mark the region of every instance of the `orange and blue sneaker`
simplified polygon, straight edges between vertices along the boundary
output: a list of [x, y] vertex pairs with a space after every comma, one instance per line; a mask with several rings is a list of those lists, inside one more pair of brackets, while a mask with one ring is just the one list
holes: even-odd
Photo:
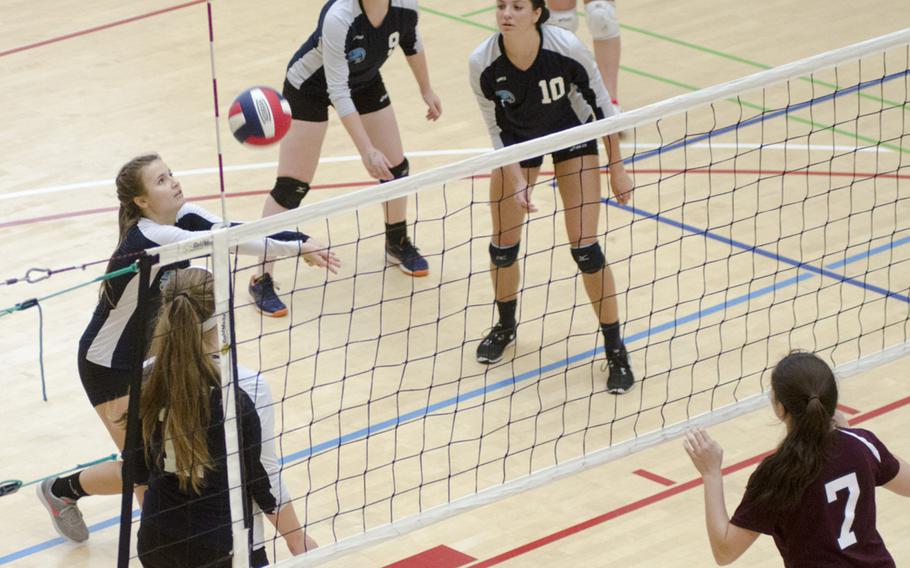
[[271, 317], [284, 317], [289, 312], [286, 306], [280, 299], [276, 293], [274, 283], [269, 273], [265, 273], [260, 276], [252, 279], [249, 286], [249, 292], [254, 301], [256, 308], [264, 315]]
[[418, 249], [411, 243], [408, 237], [404, 237], [398, 245], [393, 245], [387, 241], [386, 246], [386, 262], [390, 265], [397, 265], [400, 270], [408, 275], [416, 277], [423, 277], [429, 275], [429, 267], [425, 258], [420, 254]]

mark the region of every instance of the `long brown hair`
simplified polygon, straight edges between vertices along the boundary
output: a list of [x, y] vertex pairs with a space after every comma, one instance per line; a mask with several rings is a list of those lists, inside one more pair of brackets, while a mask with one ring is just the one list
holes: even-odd
[[837, 384], [832, 370], [822, 359], [811, 353], [794, 351], [782, 359], [773, 370], [771, 379], [773, 394], [790, 420], [789, 431], [775, 453], [765, 458], [750, 478], [745, 494], [759, 507], [774, 513], [788, 512], [797, 508], [805, 490], [819, 475], [829, 456], [834, 437], [833, 419], [838, 399]]
[[[213, 279], [207, 270], [197, 267], [174, 271], [162, 286], [162, 305], [159, 311], [150, 353], [155, 358], [149, 375], [142, 388], [140, 403], [140, 416], [147, 460], [159, 460], [168, 442], [175, 455], [167, 457], [176, 462], [176, 475], [181, 490], [199, 493], [204, 481], [203, 475], [214, 468], [207, 443], [207, 436], [211, 415], [211, 389], [220, 387], [220, 374], [216, 364], [204, 348], [202, 325], [214, 314]], [[160, 424], [162, 443], [159, 455], [151, 456], [150, 442]]]
[[[155, 152], [135, 157], [122, 166], [116, 178], [115, 183], [117, 191], [117, 197], [120, 204], [118, 216], [119, 235], [118, 242], [113, 254], [118, 250], [123, 243], [129, 230], [142, 218], [141, 210], [134, 200], [138, 197], [145, 195], [146, 191], [142, 178], [142, 174], [145, 168], [154, 161], [162, 159]], [[105, 280], [102, 284], [99, 297], [108, 299], [114, 308], [109, 292], [109, 280]], [[107, 265], [106, 273], [114, 271], [114, 263], [113, 258]]]

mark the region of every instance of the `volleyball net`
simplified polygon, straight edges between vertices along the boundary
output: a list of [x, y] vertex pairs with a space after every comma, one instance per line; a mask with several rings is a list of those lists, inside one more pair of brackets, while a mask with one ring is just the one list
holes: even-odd
[[[767, 371], [791, 349], [812, 350], [841, 369], [859, 360], [905, 348], [910, 327], [910, 30], [905, 30], [390, 183], [304, 206], [294, 211], [154, 251], [160, 264], [199, 258], [213, 269], [227, 351], [223, 371], [233, 377], [233, 361], [260, 374], [270, 387], [276, 430], [262, 435], [277, 448], [281, 475], [302, 525], [323, 546], [303, 559], [318, 559], [446, 515], [451, 512], [677, 435], [688, 425], [722, 420], [754, 408], [769, 389]], [[535, 201], [540, 209], [523, 224], [517, 344], [498, 365], [477, 364], [475, 349], [496, 318], [487, 247], [492, 235], [488, 176], [493, 169], [622, 131], [626, 168], [636, 181], [633, 200], [625, 206], [610, 197], [605, 175], [598, 238], [615, 277], [622, 331], [638, 384], [623, 397], [607, 393], [600, 328], [569, 250], [564, 208], [548, 158], [536, 183]], [[236, 246], [285, 229], [298, 229], [324, 242], [344, 263], [337, 276], [305, 265], [299, 257], [276, 259], [273, 274], [290, 314], [281, 320], [260, 316], [246, 293], [249, 279], [262, 269], [256, 260], [228, 255]], [[409, 196], [409, 233], [431, 265], [428, 278], [409, 278], [385, 263], [382, 201]], [[243, 522], [237, 454], [231, 474], [235, 528]], [[264, 539], [270, 555], [287, 556], [279, 539]]]

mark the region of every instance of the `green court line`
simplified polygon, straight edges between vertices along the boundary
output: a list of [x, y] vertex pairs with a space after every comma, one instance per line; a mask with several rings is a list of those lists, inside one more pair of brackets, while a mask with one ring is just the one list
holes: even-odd
[[[492, 32], [498, 31], [496, 28], [467, 19], [465, 16], [460, 16], [444, 12], [421, 5], [420, 7], [420, 11], [424, 12], [445, 18], [465, 24]], [[495, 5], [494, 7], [491, 9], [495, 9]]]
[[[787, 113], [786, 119], [809, 125], [822, 131], [829, 130], [855, 140], [859, 140], [886, 148], [897, 152], [910, 154], [910, 150], [898, 145], [891, 144], [842, 129], [822, 124]], [[624, 71], [687, 90], [692, 91], [700, 90], [700, 88], [627, 66], [621, 65], [620, 69]], [[447, 13], [434, 9], [422, 6], [421, 11], [492, 32], [496, 32], [497, 28], [476, 22], [465, 17]], [[735, 104], [765, 112], [769, 110], [759, 105], [736, 99], [726, 99]], [[492, 7], [484, 10], [485, 12], [496, 8]], [[693, 48], [697, 46], [690, 44]]]
[[461, 17], [469, 18], [483, 13], [495, 10], [497, 8], [494, 6], [490, 6], [472, 11], [461, 15]]
[[[753, 67], [765, 70], [774, 68], [773, 66], [765, 64], [711, 48], [633, 26], [621, 23], [621, 28], [688, 48]], [[860, 97], [874, 101], [880, 104], [885, 103], [894, 107], [904, 107], [910, 109], [910, 103], [893, 101], [875, 96], [867, 93], [858, 93]], [[842, 88], [836, 84], [804, 76], [800, 80], [835, 90]]]
[[[619, 25], [623, 29], [705, 53], [760, 69], [772, 69], [773, 66], [765, 64], [729, 53], [662, 34], [623, 23]], [[910, 111], [910, 102], [904, 102], [894, 101], [866, 93], [859, 93], [860, 97], [874, 101], [880, 104], [884, 103], [894, 107], [903, 107]], [[836, 84], [809, 77], [799, 77], [800, 80], [835, 90], [841, 88]], [[471, 17], [497, 9], [492, 6], [465, 14], [464, 17]], [[585, 12], [578, 12], [579, 17], [586, 17]]]

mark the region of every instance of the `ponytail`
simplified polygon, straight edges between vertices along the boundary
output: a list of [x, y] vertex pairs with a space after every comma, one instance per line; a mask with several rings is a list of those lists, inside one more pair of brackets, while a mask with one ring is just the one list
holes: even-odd
[[[146, 191], [142, 178], [142, 173], [146, 166], [160, 158], [159, 154], [149, 153], [134, 158], [122, 166], [115, 181], [118, 199], [120, 203], [118, 218], [119, 238], [113, 254], [120, 248], [130, 230], [142, 217], [141, 210], [134, 200], [138, 197], [145, 195]], [[100, 299], [106, 298], [113, 308], [114, 304], [110, 296], [110, 280], [105, 280], [102, 284], [100, 292]], [[114, 261], [113, 257], [107, 266], [106, 273], [114, 271]]]
[[550, 16], [550, 12], [545, 3], [545, 0], [531, 0], [532, 8], [536, 10], [538, 9], [542, 10], [540, 16], [536, 24], [538, 30], [540, 30], [541, 26], [548, 21]]
[[829, 457], [834, 438], [833, 420], [838, 398], [836, 381], [830, 367], [813, 353], [793, 352], [779, 362], [772, 373], [772, 392], [790, 422], [787, 434], [775, 453], [764, 459], [750, 478], [745, 494], [757, 507], [772, 513], [784, 513], [797, 508], [807, 487], [816, 480]]
[[[204, 348], [202, 324], [213, 315], [214, 309], [212, 278], [209, 272], [199, 267], [176, 271], [164, 286], [162, 307], [159, 312], [150, 354], [155, 357], [151, 371], [142, 389], [140, 414], [147, 461], [159, 460], [168, 441], [174, 455], [168, 457], [173, 460], [180, 489], [185, 492], [192, 491], [198, 495], [203, 485], [205, 473], [214, 469], [207, 442], [207, 434], [211, 418], [211, 389], [220, 387], [218, 367]], [[150, 441], [160, 426], [162, 443], [158, 455], [151, 455]]]

